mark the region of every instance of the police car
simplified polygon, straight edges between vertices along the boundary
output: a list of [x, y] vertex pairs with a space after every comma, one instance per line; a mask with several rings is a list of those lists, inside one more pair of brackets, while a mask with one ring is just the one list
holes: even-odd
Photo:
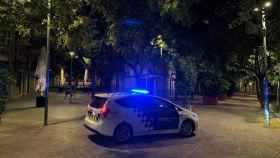
[[86, 128], [99, 134], [107, 136], [112, 136], [116, 142], [120, 143], [128, 141], [134, 136], [156, 134], [179, 133], [184, 136], [190, 136], [198, 127], [198, 115], [163, 98], [146, 94], [149, 92], [145, 90], [132, 90], [134, 93], [110, 93], [96, 94], [87, 108], [87, 112], [84, 123]]

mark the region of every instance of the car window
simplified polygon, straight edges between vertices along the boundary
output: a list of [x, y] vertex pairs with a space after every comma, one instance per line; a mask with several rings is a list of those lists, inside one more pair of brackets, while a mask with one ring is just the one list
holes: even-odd
[[101, 108], [107, 100], [107, 98], [105, 98], [94, 96], [91, 101], [90, 106], [96, 108]]
[[135, 102], [133, 97], [123, 97], [125, 98], [118, 99], [115, 101], [116, 103], [124, 107], [129, 108], [133, 108], [135, 106]]
[[116, 104], [117, 103], [122, 106], [128, 108], [141, 108], [141, 109], [145, 108], [149, 108], [153, 106], [154, 104], [152, 98], [147, 96], [142, 96], [138, 95], [136, 96], [130, 96], [126, 97], [116, 100]]
[[177, 111], [174, 105], [166, 101], [156, 98], [154, 99], [154, 103], [158, 110], [160, 116], [163, 117], [172, 117], [177, 115]]

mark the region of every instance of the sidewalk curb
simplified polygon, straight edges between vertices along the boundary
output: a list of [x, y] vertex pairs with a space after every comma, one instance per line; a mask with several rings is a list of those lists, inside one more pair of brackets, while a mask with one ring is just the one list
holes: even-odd
[[277, 118], [279, 118], [280, 120], [280, 113], [278, 113], [271, 111], [271, 113], [272, 117]]

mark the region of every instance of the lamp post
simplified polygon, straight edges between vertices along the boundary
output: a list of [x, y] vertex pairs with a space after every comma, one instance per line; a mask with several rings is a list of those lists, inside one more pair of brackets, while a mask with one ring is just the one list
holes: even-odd
[[154, 46], [158, 47], [160, 50], [160, 55], [162, 58], [163, 54], [163, 50], [166, 46], [166, 45], [162, 38], [162, 35], [158, 35], [152, 42], [151, 40], [151, 45]]
[[266, 9], [271, 7], [272, 5], [272, 3], [270, 2], [265, 2], [262, 7], [261, 9], [256, 7], [254, 10], [256, 12], [261, 12], [261, 17], [262, 31], [263, 41], [264, 59], [264, 66], [263, 88], [264, 91], [263, 92], [264, 110], [265, 122], [265, 126], [267, 129], [270, 125], [270, 120], [269, 103], [269, 95], [268, 80], [267, 75], [268, 63], [267, 58], [268, 54], [267, 47], [267, 43], [266, 30], [267, 32], [266, 23]]
[[278, 78], [277, 85], [277, 95], [276, 104], [278, 107], [279, 109], [279, 93], [280, 85], [279, 80]]
[[70, 81], [69, 85], [72, 86], [72, 75], [73, 71], [72, 73], [73, 69], [73, 65], [72, 67], [73, 63], [73, 59], [75, 55], [75, 52], [71, 51], [70, 53], [69, 51], [70, 57]]
[[[50, 68], [49, 70], [50, 60], [50, 32], [51, 26], [50, 28], [51, 20], [51, 0], [47, 0], [47, 7], [48, 11], [47, 16], [47, 26], [46, 43], [46, 49], [45, 56], [44, 60], [46, 65], [45, 64], [46, 68], [45, 77], [46, 77], [45, 82], [44, 96], [45, 96], [44, 115], [44, 126], [47, 126], [48, 124], [48, 105], [49, 87], [49, 74]], [[29, 2], [31, 2], [31, 0], [19, 0], [20, 3]]]
[[47, 37], [46, 54], [46, 82], [45, 93], [46, 101], [44, 113], [44, 125], [47, 126], [48, 124], [48, 104], [49, 88], [49, 66], [50, 60], [49, 62], [50, 46], [50, 32], [51, 16], [51, 0], [48, 0], [47, 6], [48, 10], [47, 19]]
[[158, 41], [158, 46], [160, 49], [160, 55], [162, 58], [163, 52], [163, 48], [162, 41], [162, 37], [163, 36], [159, 35], [157, 36], [158, 40], [157, 43]]
[[163, 49], [164, 45], [162, 38], [161, 34], [160, 36], [159, 34], [157, 38], [158, 38], [158, 45], [160, 49], [160, 55], [162, 58], [163, 53]]

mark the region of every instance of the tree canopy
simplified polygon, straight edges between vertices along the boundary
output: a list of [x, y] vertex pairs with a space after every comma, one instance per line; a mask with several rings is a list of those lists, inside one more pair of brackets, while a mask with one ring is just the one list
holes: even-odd
[[[253, 7], [263, 5], [264, 1], [250, 0], [227, 0], [223, 1], [215, 0], [210, 1], [204, 0], [143, 0], [139, 1], [131, 0], [52, 0], [51, 19], [51, 36], [52, 49], [57, 54], [74, 50], [83, 60], [83, 57], [92, 59], [92, 64], [110, 62], [112, 56], [130, 66], [137, 74], [141, 74], [141, 65], [146, 65], [144, 58], [160, 65], [167, 62], [172, 62], [181, 74], [181, 79], [176, 81], [180, 84], [188, 85], [190, 83], [196, 84], [205, 83], [204, 75], [212, 75], [213, 80], [219, 77], [220, 81], [229, 80], [228, 74], [236, 73], [235, 78], [239, 78], [243, 75], [258, 76], [258, 70], [251, 61], [253, 56], [257, 57], [253, 50], [258, 48], [262, 43], [261, 33], [260, 14], [253, 11]], [[44, 45], [46, 30], [47, 0], [1, 0], [0, 5], [0, 29], [6, 29], [13, 32], [19, 40], [29, 43], [34, 47]], [[272, 74], [279, 58], [280, 40], [280, 32], [278, 28], [280, 19], [279, 1], [274, 1], [272, 7], [267, 10], [268, 47], [271, 54], [270, 66]], [[163, 49], [164, 58], [159, 58], [160, 48]], [[101, 69], [97, 72], [103, 73]]]

